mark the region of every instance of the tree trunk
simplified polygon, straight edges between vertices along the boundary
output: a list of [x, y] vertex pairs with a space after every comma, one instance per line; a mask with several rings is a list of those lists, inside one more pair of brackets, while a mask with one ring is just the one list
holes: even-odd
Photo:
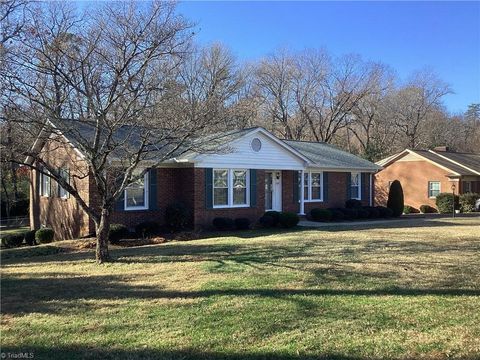
[[96, 260], [98, 264], [102, 264], [102, 263], [110, 261], [108, 246], [108, 239], [110, 223], [110, 212], [107, 208], [102, 208], [101, 212], [100, 221], [96, 225], [96, 236], [97, 240], [96, 245]]

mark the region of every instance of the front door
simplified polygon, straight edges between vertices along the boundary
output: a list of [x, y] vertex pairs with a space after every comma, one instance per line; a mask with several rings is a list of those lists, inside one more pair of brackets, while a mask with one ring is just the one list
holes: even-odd
[[265, 173], [265, 208], [268, 212], [268, 210], [281, 211], [282, 209], [282, 194], [281, 175], [281, 171], [269, 171]]

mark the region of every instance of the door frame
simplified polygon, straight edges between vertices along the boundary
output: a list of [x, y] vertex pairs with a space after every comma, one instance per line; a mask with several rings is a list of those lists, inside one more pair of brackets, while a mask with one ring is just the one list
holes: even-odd
[[281, 212], [282, 210], [282, 171], [280, 170], [272, 170], [270, 171], [265, 171], [265, 173], [272, 173], [272, 208], [270, 209], [265, 208], [266, 211], [277, 211]]

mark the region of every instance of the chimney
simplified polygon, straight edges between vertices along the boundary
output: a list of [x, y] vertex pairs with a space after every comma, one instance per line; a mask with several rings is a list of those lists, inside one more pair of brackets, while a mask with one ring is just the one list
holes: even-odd
[[449, 151], [449, 147], [447, 146], [438, 146], [434, 148], [434, 151], [443, 152], [447, 152]]

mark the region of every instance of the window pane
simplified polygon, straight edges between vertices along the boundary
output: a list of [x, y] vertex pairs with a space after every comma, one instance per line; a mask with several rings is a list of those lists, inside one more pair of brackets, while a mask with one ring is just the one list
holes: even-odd
[[214, 188], [214, 205], [227, 205], [228, 203], [228, 189], [226, 188]]
[[237, 170], [233, 171], [233, 187], [236, 188], [246, 188], [246, 178], [247, 178], [245, 170]]
[[304, 200], [308, 200], [309, 198], [309, 192], [308, 188], [309, 182], [309, 173], [305, 172], [304, 175]]
[[351, 176], [351, 184], [352, 186], [356, 186], [359, 185], [359, 174], [357, 173], [352, 173]]
[[351, 189], [351, 197], [352, 199], [359, 198], [359, 195], [358, 186], [352, 186]]
[[312, 200], [315, 199], [317, 199], [315, 200], [321, 199], [321, 191], [320, 187], [312, 187]]
[[228, 171], [226, 170], [215, 170], [214, 173], [214, 187], [224, 188], [228, 187]]
[[145, 193], [144, 178], [136, 181], [129, 186], [126, 190], [126, 207], [146, 207], [145, 198]]
[[311, 176], [312, 196], [312, 200], [316, 200], [321, 199], [321, 173], [312, 173]]
[[233, 191], [233, 201], [234, 205], [242, 205], [247, 204], [247, 198], [246, 194], [247, 194], [246, 188], [234, 188]]

